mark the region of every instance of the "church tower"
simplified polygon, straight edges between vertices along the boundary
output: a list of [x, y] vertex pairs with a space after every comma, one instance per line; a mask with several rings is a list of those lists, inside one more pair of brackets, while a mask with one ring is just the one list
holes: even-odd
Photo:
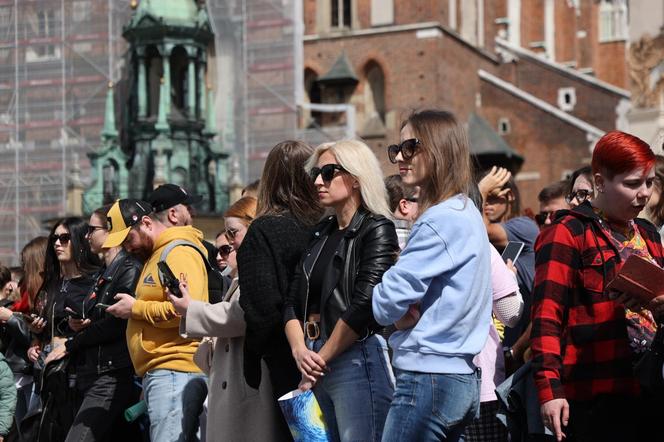
[[101, 149], [90, 155], [93, 169], [93, 183], [84, 196], [84, 210], [88, 212], [103, 204], [125, 197], [144, 199], [156, 186], [166, 183], [174, 183], [205, 197], [198, 210], [209, 213], [220, 213], [228, 204], [226, 153], [215, 142], [216, 135], [212, 91], [207, 82], [207, 66], [208, 48], [213, 39], [209, 18], [204, 4], [191, 0], [132, 0], [134, 10], [130, 22], [123, 28], [123, 36], [129, 43], [126, 78], [120, 115], [121, 133], [116, 130], [113, 89], [109, 88]]

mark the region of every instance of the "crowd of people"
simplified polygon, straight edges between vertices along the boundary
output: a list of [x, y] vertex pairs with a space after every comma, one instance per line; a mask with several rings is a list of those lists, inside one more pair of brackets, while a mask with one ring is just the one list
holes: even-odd
[[[34, 238], [22, 249], [20, 269], [1, 268], [0, 441], [289, 441], [295, 437], [280, 410], [277, 400], [295, 390], [314, 392], [331, 441], [639, 441], [656, 434], [663, 395], [658, 385], [644, 384], [634, 366], [649, 351], [664, 313], [664, 295], [644, 304], [638, 297], [606, 289], [629, 256], [637, 255], [663, 268], [664, 254], [660, 233], [664, 220], [664, 162], [645, 142], [624, 132], [609, 132], [596, 143], [590, 164], [539, 192], [539, 213], [522, 211], [517, 180], [506, 168], [476, 171], [465, 130], [452, 113], [436, 110], [414, 112], [403, 122], [398, 143], [388, 146], [386, 154], [400, 174], [384, 178], [378, 159], [366, 144], [352, 139], [312, 146], [296, 141], [282, 141], [269, 152], [261, 177], [223, 214], [223, 227], [212, 244], [193, 226], [194, 208], [201, 198], [172, 183], [158, 187], [144, 200], [122, 199], [94, 211], [88, 219], [73, 216], [55, 221], [47, 237]], [[500, 399], [499, 386], [513, 373], [526, 372], [537, 400], [535, 410], [514, 411]], [[519, 243], [522, 251], [515, 262], [500, 256], [510, 243]]]

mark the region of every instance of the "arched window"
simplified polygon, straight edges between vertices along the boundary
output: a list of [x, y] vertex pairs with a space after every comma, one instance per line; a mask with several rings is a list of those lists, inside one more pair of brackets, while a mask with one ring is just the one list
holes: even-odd
[[[148, 110], [147, 115], [154, 118], [158, 115], [161, 80], [163, 76], [163, 64], [161, 56], [158, 50], [155, 46], [149, 46], [146, 50], [146, 63], [147, 71], [146, 75], [148, 83], [147, 87], [148, 97]], [[145, 87], [143, 84], [138, 87]]]
[[368, 63], [365, 72], [367, 84], [365, 90], [365, 108], [367, 111], [367, 116], [370, 117], [377, 115], [384, 124], [385, 122], [386, 107], [385, 104], [385, 80], [383, 71], [377, 63], [372, 61]]
[[[321, 92], [320, 87], [317, 82], [318, 74], [311, 69], [307, 68], [304, 73], [304, 80], [305, 98], [310, 103], [321, 103]], [[311, 111], [313, 112], [305, 112], [304, 117], [306, 126], [310, 126], [314, 123], [320, 125], [321, 121], [321, 116], [320, 112]]]
[[175, 118], [184, 116], [184, 110], [186, 107], [186, 103], [188, 83], [187, 79], [188, 59], [186, 50], [181, 46], [176, 46], [171, 53], [170, 60], [171, 89], [172, 109], [172, 113], [171, 117]]

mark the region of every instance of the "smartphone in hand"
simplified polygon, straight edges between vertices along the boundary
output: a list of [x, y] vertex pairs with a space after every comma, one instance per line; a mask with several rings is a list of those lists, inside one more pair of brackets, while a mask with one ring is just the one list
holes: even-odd
[[162, 286], [167, 287], [172, 295], [179, 298], [183, 296], [182, 295], [179, 287], [180, 281], [177, 279], [168, 265], [165, 261], [159, 261], [157, 264], [159, 270], [159, 274]]
[[81, 320], [85, 319], [83, 315], [80, 313], [79, 313], [68, 307], [66, 307], [65, 310], [69, 317], [73, 319]]
[[510, 241], [502, 252], [501, 256], [506, 263], [508, 259], [512, 261], [513, 264], [515, 264], [523, 249], [525, 244], [522, 242]]

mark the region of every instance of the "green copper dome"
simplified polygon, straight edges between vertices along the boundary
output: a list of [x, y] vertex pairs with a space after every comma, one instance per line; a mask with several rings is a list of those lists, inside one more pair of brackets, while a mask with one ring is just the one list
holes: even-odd
[[161, 25], [180, 27], [199, 27], [204, 24], [208, 24], [208, 18], [204, 7], [200, 7], [195, 0], [138, 0], [138, 4], [126, 28], [127, 30], [135, 27], [148, 26], [150, 22]]

